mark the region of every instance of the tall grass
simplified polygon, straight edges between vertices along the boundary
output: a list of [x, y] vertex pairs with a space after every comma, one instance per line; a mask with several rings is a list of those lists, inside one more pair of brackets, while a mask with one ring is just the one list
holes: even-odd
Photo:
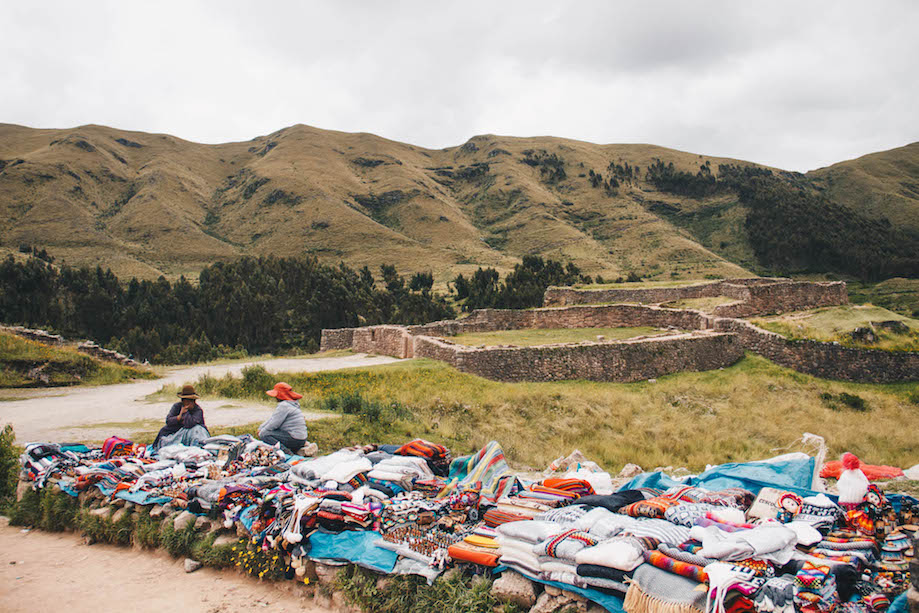
[[[910, 426], [919, 416], [919, 406], [910, 399], [919, 396], [919, 383], [887, 385], [857, 384], [820, 379], [792, 371], [751, 354], [733, 366], [720, 370], [672, 375], [650, 382], [624, 384], [580, 381], [549, 383], [500, 383], [465, 374], [437, 361], [419, 360], [370, 368], [314, 373], [284, 373], [268, 376], [257, 390], [244, 390], [240, 377], [204, 378], [195, 385], [207, 394], [235, 397], [258, 397], [276, 381], [285, 380], [304, 395], [303, 408], [320, 409], [328, 398], [357, 394], [366, 400], [401, 406], [405, 412], [380, 425], [354, 415], [309, 423], [310, 438], [326, 452], [342, 445], [369, 443], [402, 443], [413, 437], [425, 437], [449, 445], [455, 454], [473, 452], [492, 439], [500, 441], [509, 459], [519, 467], [542, 468], [555, 458], [577, 448], [609, 470], [617, 471], [629, 461], [650, 469], [660, 466], [684, 466], [695, 471], [710, 463], [759, 459], [771, 456], [795, 444], [806, 431], [826, 437], [832, 456], [851, 450], [867, 462], [909, 466], [918, 462]], [[861, 398], [871, 411], [833, 410], [821, 396], [828, 393], [837, 398], [844, 393]]]

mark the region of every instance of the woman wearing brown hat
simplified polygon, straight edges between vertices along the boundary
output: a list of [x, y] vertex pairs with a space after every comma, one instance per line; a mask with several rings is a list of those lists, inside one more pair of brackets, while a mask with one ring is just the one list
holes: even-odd
[[179, 395], [180, 401], [175, 403], [171, 408], [165, 420], [166, 425], [160, 430], [151, 448], [155, 450], [171, 444], [195, 445], [210, 436], [205, 424], [203, 411], [196, 401], [199, 397], [192, 385], [184, 385]]

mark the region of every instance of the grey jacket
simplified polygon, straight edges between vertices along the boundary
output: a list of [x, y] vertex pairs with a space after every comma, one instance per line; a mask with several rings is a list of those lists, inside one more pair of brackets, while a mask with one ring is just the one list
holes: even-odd
[[286, 400], [278, 403], [275, 410], [272, 414], [258, 429], [259, 433], [271, 430], [279, 430], [286, 433], [292, 438], [300, 440], [306, 440], [307, 436], [307, 429], [304, 416], [300, 408], [299, 402], [294, 400]]

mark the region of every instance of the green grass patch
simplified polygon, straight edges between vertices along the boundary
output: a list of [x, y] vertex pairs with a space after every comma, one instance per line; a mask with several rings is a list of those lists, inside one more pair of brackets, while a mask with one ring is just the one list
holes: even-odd
[[710, 312], [719, 306], [736, 302], [736, 300], [732, 298], [724, 296], [684, 299], [663, 303], [660, 305], [664, 307], [679, 309], [692, 309], [704, 312]]
[[433, 611], [440, 613], [491, 613], [495, 611], [513, 613], [520, 610], [513, 606], [501, 605], [491, 593], [492, 580], [458, 573], [436, 579], [430, 587], [424, 579], [416, 576], [396, 576], [387, 578], [382, 587], [378, 587], [376, 574], [354, 566], [347, 566], [339, 572], [335, 581], [335, 589], [342, 592], [347, 602], [359, 608], [365, 613], [429, 613]]
[[[698, 470], [710, 463], [753, 460], [773, 456], [808, 432], [826, 437], [831, 456], [850, 450], [867, 462], [906, 466], [915, 464], [915, 441], [907, 425], [919, 418], [919, 405], [910, 399], [919, 396], [919, 383], [881, 385], [840, 382], [811, 377], [776, 365], [750, 353], [743, 360], [725, 369], [660, 377], [655, 383], [612, 383], [581, 381], [542, 383], [499, 383], [461, 372], [434, 360], [415, 360], [374, 367], [314, 373], [279, 373], [246, 393], [239, 377], [209, 378], [204, 381], [214, 395], [254, 397], [284, 379], [304, 395], [303, 408], [321, 409], [330, 397], [356, 396], [388, 406], [396, 403], [401, 410], [380, 423], [356, 414], [309, 422], [309, 437], [326, 453], [347, 445], [373, 443], [400, 444], [419, 436], [448, 446], [456, 455], [475, 452], [491, 440], [499, 440], [511, 462], [518, 468], [544, 468], [550, 461], [577, 448], [609, 470], [616, 472], [629, 461], [649, 469], [672, 465]], [[859, 395], [872, 411], [834, 410], [820, 396], [825, 393]], [[253, 433], [258, 424], [223, 429], [231, 433]]]
[[[808, 339], [826, 342], [838, 342], [846, 346], [881, 349], [892, 351], [919, 351], [919, 321], [874, 305], [847, 305], [818, 309], [773, 317], [751, 319], [754, 324], [792, 339]], [[872, 327], [872, 323], [884, 321], [898, 321], [906, 325], [910, 330], [905, 333], [897, 333], [873, 325], [878, 341], [873, 343], [856, 342], [848, 334], [860, 327]]]
[[576, 343], [586, 341], [597, 341], [597, 336], [604, 336], [606, 340], [621, 340], [664, 332], [658, 328], [648, 327], [619, 327], [617, 328], [578, 328], [556, 329], [528, 329], [473, 333], [466, 333], [446, 338], [453, 342], [464, 345], [471, 346], [503, 345], [522, 346], [533, 346], [558, 343]]
[[[0, 388], [13, 388], [78, 385], [103, 385], [126, 382], [137, 378], [152, 379], [158, 377], [154, 372], [144, 369], [137, 369], [95, 359], [68, 347], [53, 347], [0, 331]], [[29, 372], [38, 369], [48, 382], [29, 376]]]

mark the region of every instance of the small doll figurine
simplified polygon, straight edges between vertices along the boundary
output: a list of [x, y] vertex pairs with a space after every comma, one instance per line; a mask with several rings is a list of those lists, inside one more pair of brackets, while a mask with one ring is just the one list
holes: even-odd
[[778, 512], [775, 519], [782, 524], [791, 522], [798, 513], [803, 503], [802, 498], [796, 494], [788, 492], [782, 495], [777, 502]]

